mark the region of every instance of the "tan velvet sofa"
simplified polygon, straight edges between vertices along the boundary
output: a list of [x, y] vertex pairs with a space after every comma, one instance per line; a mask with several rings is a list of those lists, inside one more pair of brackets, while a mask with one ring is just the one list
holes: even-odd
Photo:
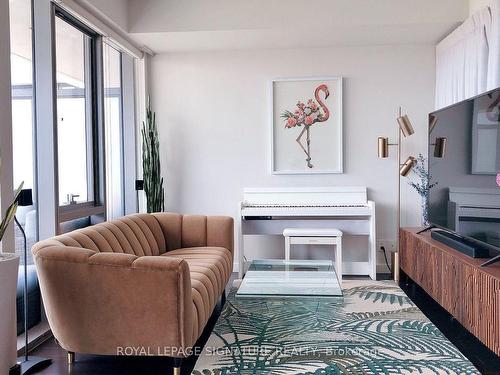
[[50, 326], [57, 341], [69, 353], [68, 358], [71, 362], [75, 353], [86, 353], [108, 355], [132, 354], [143, 355], [162, 355], [178, 358], [187, 357], [202, 332], [218, 301], [223, 294], [232, 271], [233, 261], [233, 219], [229, 217], [182, 215], [171, 213], [134, 214], [39, 242], [32, 249], [39, 277], [41, 292]]

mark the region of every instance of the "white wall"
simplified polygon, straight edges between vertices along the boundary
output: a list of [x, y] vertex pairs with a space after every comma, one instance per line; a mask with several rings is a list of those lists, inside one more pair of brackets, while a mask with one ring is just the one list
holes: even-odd
[[106, 1], [98, 0], [78, 0], [79, 3], [87, 3], [91, 6], [96, 8], [123, 30], [127, 31], [128, 27], [128, 0], [104, 0]]
[[[434, 47], [430, 45], [397, 46], [345, 47], [291, 50], [264, 50], [159, 54], [152, 59], [150, 82], [153, 105], [159, 126], [163, 173], [166, 180], [167, 209], [187, 213], [236, 215], [243, 187], [365, 185], [369, 190], [369, 198], [377, 203], [377, 231], [379, 239], [395, 239], [396, 232], [395, 210], [397, 185], [395, 149], [390, 160], [377, 159], [376, 139], [381, 135], [391, 136], [392, 140], [397, 136], [396, 114], [400, 104], [414, 122], [416, 133], [405, 144], [404, 157], [409, 153], [426, 152], [427, 136], [426, 132], [427, 114], [433, 110], [434, 96]], [[268, 80], [279, 77], [319, 76], [341, 74], [344, 78], [344, 175], [294, 176], [274, 176], [270, 175], [269, 102]], [[403, 214], [403, 225], [419, 225], [420, 199], [402, 180], [404, 205]], [[246, 249], [252, 253], [266, 246], [262, 241], [250, 241]]]
[[[13, 194], [12, 173], [12, 136], [11, 113], [10, 54], [9, 4], [8, 0], [0, 0], [0, 164], [0, 195], [1, 193], [0, 202], [1, 213], [3, 214], [11, 202]], [[11, 228], [2, 241], [3, 251], [14, 251], [14, 242], [12, 229]]]
[[471, 15], [473, 14], [482, 8], [486, 7], [487, 6], [491, 3], [491, 0], [470, 0], [469, 3], [469, 15]]

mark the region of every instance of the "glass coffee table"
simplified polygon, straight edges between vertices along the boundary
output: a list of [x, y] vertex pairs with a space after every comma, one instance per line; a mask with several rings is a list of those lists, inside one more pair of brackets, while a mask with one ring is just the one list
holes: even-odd
[[343, 296], [342, 290], [332, 261], [327, 260], [323, 261], [311, 260], [253, 260], [236, 294], [236, 297], [331, 297], [339, 297]]

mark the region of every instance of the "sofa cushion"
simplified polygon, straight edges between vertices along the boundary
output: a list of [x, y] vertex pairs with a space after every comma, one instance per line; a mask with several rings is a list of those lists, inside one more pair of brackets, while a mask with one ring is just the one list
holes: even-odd
[[192, 295], [197, 326], [193, 334], [200, 336], [216, 305], [219, 297], [223, 292], [230, 278], [232, 269], [232, 253], [227, 249], [219, 247], [190, 247], [170, 251], [162, 256], [181, 258], [188, 263], [190, 271], [192, 290]]

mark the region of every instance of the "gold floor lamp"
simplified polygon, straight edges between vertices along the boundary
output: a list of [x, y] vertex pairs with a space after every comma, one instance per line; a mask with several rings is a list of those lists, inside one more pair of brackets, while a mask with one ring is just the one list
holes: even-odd
[[403, 164], [401, 161], [401, 153], [402, 139], [410, 136], [415, 133], [413, 127], [407, 115], [402, 115], [401, 107], [399, 108], [397, 120], [399, 127], [397, 143], [389, 143], [389, 137], [378, 137], [378, 158], [389, 158], [389, 146], [397, 146], [398, 174], [397, 212], [397, 217], [396, 246], [396, 250], [393, 254], [392, 259], [392, 269], [394, 280], [399, 282], [399, 247], [400, 243], [399, 239], [401, 199], [400, 200], [401, 188], [401, 176], [406, 177], [411, 171], [417, 162], [416, 158], [410, 155]]

